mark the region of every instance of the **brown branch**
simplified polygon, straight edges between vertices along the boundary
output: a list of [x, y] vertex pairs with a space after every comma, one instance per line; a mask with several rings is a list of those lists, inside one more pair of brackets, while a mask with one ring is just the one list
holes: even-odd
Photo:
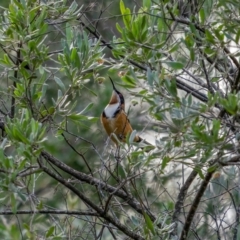
[[[14, 118], [15, 112], [15, 100], [16, 100], [14, 96], [14, 92], [16, 87], [16, 81], [14, 81], [13, 84], [12, 94], [11, 105], [11, 110], [10, 117], [13, 118]], [[18, 44], [17, 54], [16, 63], [15, 63], [17, 67], [18, 67], [20, 63], [19, 61], [21, 52], [20, 53], [21, 43]], [[14, 72], [14, 78], [17, 79], [18, 75], [18, 70], [17, 68]]]
[[[234, 224], [233, 224], [234, 226], [232, 232], [233, 230], [233, 238], [231, 239], [236, 240], [238, 239], [238, 229], [240, 218], [239, 205], [237, 206], [235, 201], [234, 198], [233, 194], [231, 193], [231, 189], [228, 189], [228, 187], [224, 186], [225, 185], [218, 182], [212, 182], [215, 184], [219, 185], [225, 190], [224, 194], [228, 193], [230, 197], [233, 204], [233, 206], [235, 210], [236, 215], [235, 219], [236, 219]], [[218, 239], [220, 239], [219, 237]]]
[[233, 164], [238, 165], [240, 162], [240, 155], [235, 155], [237, 156], [234, 156], [230, 159], [227, 161], [222, 162], [224, 161], [218, 161], [218, 163], [222, 166], [224, 166], [235, 165]]
[[231, 92], [238, 91], [239, 90], [240, 76], [240, 67], [238, 70], [238, 73], [232, 86]]
[[[215, 68], [221, 73], [225, 74], [224, 69], [222, 69], [221, 64], [220, 66], [219, 62], [216, 61], [216, 62], [210, 57], [205, 53], [204, 52], [201, 48], [198, 49], [199, 51], [202, 55], [210, 64], [214, 65]], [[232, 84], [233, 82], [233, 78], [231, 78], [231, 77], [228, 73], [226, 77], [226, 78], [228, 81], [228, 82]]]
[[180, 214], [183, 207], [184, 200], [187, 194], [187, 192], [190, 186], [197, 175], [197, 172], [195, 170], [191, 170], [193, 171], [191, 172], [183, 186], [182, 186], [178, 195], [177, 201], [175, 205], [175, 209], [173, 214], [172, 217], [172, 223], [176, 223], [175, 224], [174, 230], [171, 232], [170, 236], [172, 237], [177, 236], [177, 222]]
[[114, 218], [108, 214], [101, 208], [95, 204], [88, 198], [87, 198], [85, 194], [82, 193], [77, 189], [70, 183], [60, 176], [49, 169], [43, 164], [41, 159], [39, 157], [38, 162], [43, 171], [50, 176], [70, 190], [80, 198], [85, 204], [89, 206], [96, 211], [99, 215], [99, 217], [103, 218], [107, 221], [112, 224], [128, 236], [132, 238], [133, 239], [140, 240], [144, 240], [145, 239], [131, 230], [121, 223], [120, 222], [120, 221], [115, 218]]
[[207, 71], [204, 60], [202, 58], [201, 63], [202, 61], [202, 65], [206, 79], [208, 87], [209, 92], [212, 94], [214, 94], [215, 93], [209, 79]]
[[224, 52], [227, 53], [227, 54], [231, 59], [237, 68], [240, 69], [240, 65], [237, 59], [233, 56], [232, 55], [228, 48], [227, 47], [223, 47]]
[[99, 214], [95, 212], [87, 211], [78, 211], [60, 210], [26, 210], [19, 210], [15, 212], [7, 210], [5, 211], [0, 211], [0, 215], [17, 215], [34, 214], [49, 214], [66, 215], [74, 215], [81, 216], [79, 215], [88, 216], [99, 216]]
[[156, 217], [151, 213], [149, 209], [142, 209], [141, 204], [134, 198], [127, 195], [125, 191], [116, 188], [112, 186], [93, 177], [78, 171], [70, 167], [57, 159], [48, 153], [42, 150], [41, 155], [41, 156], [45, 158], [45, 159], [65, 172], [69, 174], [79, 180], [87, 183], [93, 186], [95, 186], [110, 193], [114, 193], [114, 195], [119, 197], [129, 204], [135, 210], [142, 215], [146, 212], [147, 212], [152, 221], [156, 221]]
[[184, 225], [182, 230], [181, 235], [179, 240], [183, 240], [187, 239], [187, 236], [193, 219], [202, 197], [207, 187], [212, 176], [214, 172], [213, 170], [212, 172], [208, 172], [205, 177], [198, 191], [192, 204], [188, 214]]

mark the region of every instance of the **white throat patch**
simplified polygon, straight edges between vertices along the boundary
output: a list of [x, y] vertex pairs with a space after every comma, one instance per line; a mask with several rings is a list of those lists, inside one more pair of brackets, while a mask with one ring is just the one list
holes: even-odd
[[119, 103], [114, 103], [116, 104], [109, 104], [105, 107], [104, 111], [106, 115], [107, 118], [112, 118], [117, 110], [119, 106]]

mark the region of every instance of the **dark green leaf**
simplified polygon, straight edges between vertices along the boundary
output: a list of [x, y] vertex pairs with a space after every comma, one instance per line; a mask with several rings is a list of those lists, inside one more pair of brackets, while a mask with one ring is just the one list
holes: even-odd
[[79, 114], [83, 114], [84, 112], [84, 114], [90, 110], [93, 106], [94, 104], [93, 103], [89, 103]]
[[144, 217], [147, 228], [150, 230], [153, 235], [155, 235], [155, 231], [153, 223], [150, 218], [148, 214], [144, 212]]
[[184, 66], [185, 65], [181, 62], [174, 62], [168, 61], [170, 62], [163, 62], [165, 63], [169, 66], [175, 70], [182, 69]]
[[48, 230], [46, 234], [46, 237], [49, 237], [53, 235], [55, 228], [55, 226], [51, 226]]
[[172, 159], [168, 156], [164, 156], [163, 161], [162, 159], [161, 169], [163, 170], [167, 165], [167, 163]]

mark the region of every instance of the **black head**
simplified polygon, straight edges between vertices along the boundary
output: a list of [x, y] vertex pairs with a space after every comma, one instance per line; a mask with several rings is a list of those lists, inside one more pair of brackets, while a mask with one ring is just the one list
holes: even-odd
[[124, 104], [125, 103], [123, 95], [117, 90], [114, 84], [112, 79], [109, 77], [109, 79], [110, 79], [114, 90], [118, 95], [120, 99], [121, 104]]

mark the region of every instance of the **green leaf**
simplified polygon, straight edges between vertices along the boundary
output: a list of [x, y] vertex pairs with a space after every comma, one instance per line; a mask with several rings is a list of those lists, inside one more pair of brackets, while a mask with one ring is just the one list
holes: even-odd
[[207, 29], [205, 30], [206, 38], [207, 40], [212, 43], [215, 44], [215, 41], [213, 36], [211, 32]]
[[43, 202], [41, 200], [36, 207], [37, 210], [42, 210], [44, 206], [43, 207]]
[[196, 166], [194, 169], [198, 174], [202, 180], [203, 178], [204, 180], [204, 176], [202, 172], [202, 171], [199, 166]]
[[128, 30], [132, 30], [131, 27], [131, 12], [129, 8], [125, 8], [124, 2], [121, 0], [120, 3], [120, 9], [123, 19], [124, 24], [125, 26]]
[[14, 4], [16, 4], [18, 6], [19, 10], [24, 10], [23, 6], [26, 5], [21, 3], [17, 0], [13, 0]]
[[98, 117], [84, 116], [86, 115], [76, 114], [72, 114], [68, 115], [68, 117], [69, 118], [75, 121], [81, 121], [79, 120], [83, 121], [87, 121], [94, 122], [98, 121], [99, 118]]
[[173, 97], [177, 97], [177, 90], [176, 81], [173, 79], [169, 80], [164, 81], [164, 84], [168, 91]]
[[13, 66], [13, 62], [12, 62], [7, 54], [4, 54], [3, 60], [4, 59], [2, 62], [6, 65], [9, 66]]
[[163, 170], [167, 165], [167, 163], [172, 159], [168, 156], [164, 156], [163, 161], [162, 159], [161, 169]]
[[126, 75], [122, 77], [122, 80], [129, 85], [133, 87], [137, 86], [136, 85], [136, 84], [135, 80], [131, 77], [127, 75]]
[[240, 29], [238, 29], [235, 39], [235, 41], [238, 45], [239, 42], [240, 36]]
[[190, 58], [193, 62], [195, 59], [195, 52], [193, 48], [190, 48]]
[[220, 32], [222, 31], [220, 29], [216, 29], [215, 31], [214, 29], [214, 32], [217, 38], [221, 41], [223, 41], [224, 38], [224, 34]]
[[171, 53], [172, 53], [178, 50], [179, 48], [180, 42], [177, 42], [174, 44], [173, 45], [168, 52]]
[[100, 118], [96, 117], [87, 116], [87, 120], [93, 123], [98, 121], [99, 119]]
[[151, 231], [154, 236], [155, 234], [154, 225], [150, 218], [148, 214], [144, 212], [143, 214], [144, 216], [145, 221], [147, 228]]
[[78, 113], [81, 114], [88, 112], [91, 108], [92, 108], [94, 104], [93, 103], [89, 103], [81, 112]]
[[65, 87], [63, 83], [60, 78], [59, 78], [55, 76], [54, 75], [54, 79], [57, 84], [58, 84], [61, 89], [65, 91]]
[[139, 29], [140, 27], [138, 22], [136, 21], [135, 20], [132, 24], [132, 29], [131, 34], [132, 32], [132, 38], [131, 36], [132, 40], [133, 40], [137, 39], [138, 41], [139, 37]]
[[24, 223], [23, 224], [24, 228], [29, 231], [30, 231], [30, 226], [28, 224]]
[[75, 63], [75, 67], [80, 68], [81, 62], [80, 64], [80, 60], [77, 49], [75, 48], [73, 48], [71, 52], [71, 57], [70, 57], [73, 63]]
[[207, 171], [209, 172], [213, 172], [217, 169], [217, 165], [212, 165], [214, 166], [210, 166]]
[[201, 8], [199, 12], [200, 18], [201, 25], [202, 24], [204, 24], [205, 20], [205, 9], [203, 8]]
[[119, 32], [122, 33], [123, 31], [123, 30], [119, 24], [117, 23], [116, 22], [116, 27]]
[[55, 226], [53, 226], [49, 228], [46, 234], [46, 237], [49, 237], [53, 235], [55, 228]]
[[151, 0], [143, 0], [143, 7], [147, 8], [148, 10], [150, 8], [151, 4]]
[[66, 24], [66, 34], [67, 44], [69, 44], [69, 46], [72, 40], [72, 29], [68, 21]]
[[121, 0], [120, 3], [120, 10], [123, 15], [125, 12], [125, 6], [123, 1]]
[[125, 167], [124, 166], [119, 164], [118, 167], [118, 171], [117, 169], [119, 176], [119, 178], [124, 179], [126, 179], [127, 175], [126, 170], [125, 172]]
[[185, 66], [184, 65], [182, 62], [178, 62], [166, 61], [168, 62], [163, 62], [165, 63], [172, 68], [176, 70], [181, 69]]
[[83, 115], [79, 114], [71, 114], [67, 116], [69, 117], [67, 118], [69, 118], [73, 120], [87, 120], [87, 117]]
[[221, 124], [220, 120], [216, 119], [215, 120], [214, 118], [213, 123], [212, 133], [215, 139], [217, 139]]
[[147, 67], [147, 80], [150, 86], [153, 86], [154, 78], [154, 74], [149, 67], [148, 69]]
[[15, 140], [20, 141], [26, 144], [30, 144], [29, 140], [19, 131], [19, 128], [18, 130], [15, 126], [15, 128], [13, 128], [13, 138], [14, 136]]

